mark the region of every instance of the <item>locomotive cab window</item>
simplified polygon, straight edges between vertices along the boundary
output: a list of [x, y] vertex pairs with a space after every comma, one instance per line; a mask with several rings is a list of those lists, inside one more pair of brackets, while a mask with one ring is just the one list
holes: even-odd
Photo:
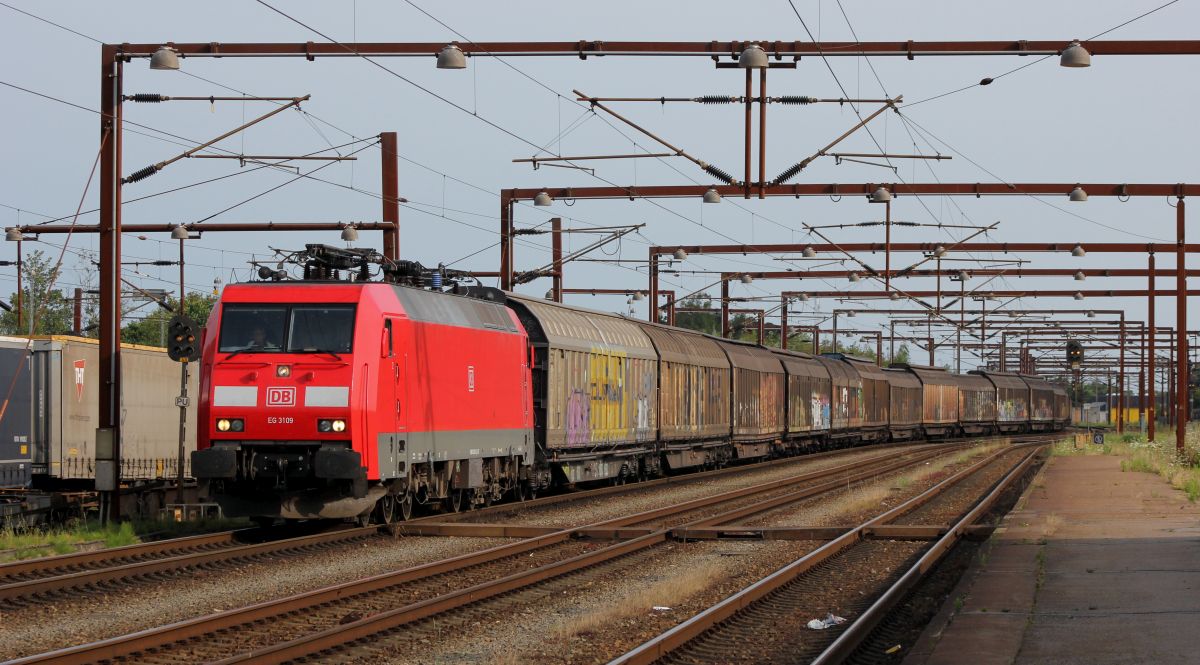
[[223, 307], [218, 351], [222, 353], [316, 353], [326, 352], [341, 353], [352, 351], [355, 309], [354, 305], [305, 305], [301, 306], [261, 305], [227, 305]]
[[288, 309], [282, 306], [238, 306], [226, 305], [223, 310], [220, 334], [219, 351], [223, 353], [241, 352], [260, 353], [278, 352], [282, 349], [286, 328]]
[[339, 353], [348, 352], [352, 349], [355, 310], [354, 306], [296, 306], [291, 308], [291, 313], [288, 334], [287, 352], [294, 353], [332, 352]]

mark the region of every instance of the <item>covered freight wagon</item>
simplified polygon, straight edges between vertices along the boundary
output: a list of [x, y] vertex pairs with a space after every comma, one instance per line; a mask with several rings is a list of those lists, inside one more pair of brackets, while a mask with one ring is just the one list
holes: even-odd
[[857, 438], [864, 419], [863, 388], [861, 377], [846, 363], [834, 358], [823, 356], [814, 358], [823, 365], [830, 374], [831, 382], [831, 420], [830, 435], [833, 440]]
[[[34, 340], [30, 372], [35, 399], [32, 428], [32, 461], [35, 484], [51, 485], [67, 481], [91, 482], [95, 477], [95, 431], [98, 426], [99, 376], [99, 345], [95, 340], [56, 336]], [[120, 476], [123, 482], [175, 478], [177, 474], [179, 409], [175, 402], [180, 390], [180, 364], [169, 359], [164, 349], [122, 344], [121, 461]], [[196, 449], [196, 410], [194, 404], [187, 409], [184, 473], [190, 475], [190, 453]], [[189, 395], [198, 396], [198, 371], [189, 372]]]
[[840, 354], [823, 354], [828, 358], [839, 361], [857, 376], [861, 389], [860, 406], [861, 420], [857, 439], [864, 442], [886, 440], [888, 436], [890, 397], [890, 386], [887, 375], [873, 361]]
[[953, 375], [959, 387], [960, 404], [959, 413], [960, 428], [963, 434], [982, 434], [989, 433], [995, 429], [996, 413], [996, 390], [994, 385], [984, 377], [968, 373], [969, 374]]
[[985, 377], [994, 386], [996, 393], [996, 426], [1001, 433], [1010, 433], [1026, 431], [1029, 425], [1030, 388], [1019, 375], [1013, 373], [976, 370], [970, 373]]
[[781, 362], [773, 352], [757, 345], [729, 340], [719, 340], [719, 344], [729, 359], [732, 370], [732, 440], [738, 458], [759, 457], [767, 455], [775, 443], [782, 437], [784, 429], [785, 374]]
[[727, 444], [731, 428], [730, 420], [731, 370], [729, 359], [714, 338], [682, 329], [642, 322], [638, 324], [654, 345], [659, 357], [658, 427], [665, 463], [673, 469], [710, 464], [721, 460], [719, 449]]
[[916, 438], [921, 430], [922, 418], [922, 384], [916, 376], [907, 370], [895, 368], [883, 370], [889, 381], [890, 395], [889, 425], [892, 440], [906, 440]]
[[1054, 428], [1055, 414], [1055, 399], [1053, 386], [1045, 380], [1034, 376], [1021, 375], [1022, 380], [1030, 387], [1030, 428], [1034, 431], [1047, 431]]
[[830, 430], [831, 394], [831, 384], [829, 372], [826, 367], [809, 354], [775, 349], [774, 353], [780, 358], [787, 376], [787, 401], [785, 407], [786, 428], [784, 446], [790, 450], [802, 450], [812, 447], [822, 441]]
[[548, 459], [556, 461], [550, 468], [565, 475], [568, 482], [591, 481], [638, 473], [645, 459], [653, 455], [657, 431], [658, 355], [652, 342], [637, 322], [614, 315], [560, 304], [509, 293], [509, 301], [526, 329], [535, 352], [534, 364], [535, 434]]
[[1054, 407], [1053, 412], [1054, 430], [1062, 430], [1070, 423], [1071, 413], [1071, 407], [1070, 398], [1066, 388], [1058, 384], [1051, 384], [1053, 396]]
[[959, 386], [954, 375], [946, 369], [906, 364], [892, 364], [893, 367], [900, 368], [910, 372], [918, 378], [922, 385], [922, 427], [927, 438], [952, 436], [958, 428], [960, 403]]

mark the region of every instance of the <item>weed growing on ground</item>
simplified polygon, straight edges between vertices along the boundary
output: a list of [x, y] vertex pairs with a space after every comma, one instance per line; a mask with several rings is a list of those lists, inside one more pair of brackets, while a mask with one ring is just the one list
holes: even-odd
[[672, 607], [705, 589], [725, 574], [722, 567], [713, 563], [693, 567], [681, 575], [671, 577], [629, 594], [617, 603], [598, 608], [568, 620], [553, 629], [552, 634], [559, 639], [569, 639], [577, 635], [594, 633], [606, 624], [651, 613], [654, 607]]
[[1178, 453], [1174, 444], [1174, 432], [1162, 432], [1152, 441], [1147, 441], [1144, 435], [1139, 433], [1130, 433], [1119, 435], [1112, 433], [1106, 434], [1104, 444], [1100, 447], [1089, 445], [1076, 448], [1071, 440], [1062, 440], [1052, 446], [1051, 455], [1059, 456], [1082, 455], [1112, 455], [1124, 457], [1121, 463], [1121, 471], [1157, 474], [1175, 488], [1183, 491], [1191, 502], [1200, 501], [1200, 426], [1190, 426], [1185, 441], [1185, 448], [1182, 454]]
[[81, 545], [88, 544], [106, 548], [133, 544], [141, 541], [132, 524], [109, 525], [102, 527], [93, 523], [84, 523], [47, 531], [35, 530], [17, 530], [9, 528], [0, 531], [0, 560], [19, 560], [72, 553]]
[[102, 526], [97, 522], [75, 520], [65, 525], [48, 528], [16, 528], [8, 527], [0, 531], [0, 562], [66, 554], [78, 551], [83, 547], [108, 548], [137, 544], [144, 539], [166, 539], [248, 526], [247, 520], [213, 519], [191, 522], [153, 521], [124, 522]]

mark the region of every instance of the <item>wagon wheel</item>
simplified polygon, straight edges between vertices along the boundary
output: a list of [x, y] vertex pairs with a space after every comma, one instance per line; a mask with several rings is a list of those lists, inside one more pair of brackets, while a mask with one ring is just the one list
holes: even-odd
[[455, 513], [461, 512], [463, 508], [463, 491], [460, 489], [452, 489], [444, 500], [444, 504], [447, 511]]
[[524, 502], [526, 498], [527, 482], [518, 480], [513, 487], [513, 491], [514, 499], [518, 502]]
[[[396, 507], [395, 513], [398, 513], [398, 519], [404, 521], [409, 521], [412, 517], [414, 506], [414, 498], [411, 492], [405, 492], [402, 498], [395, 499], [394, 503]], [[397, 521], [395, 514], [390, 521]]]

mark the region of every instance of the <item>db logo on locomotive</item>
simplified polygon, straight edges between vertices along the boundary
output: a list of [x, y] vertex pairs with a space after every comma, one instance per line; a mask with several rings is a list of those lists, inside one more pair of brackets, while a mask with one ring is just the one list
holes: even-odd
[[266, 390], [266, 406], [271, 407], [294, 407], [296, 404], [296, 391], [295, 387], [268, 387]]

